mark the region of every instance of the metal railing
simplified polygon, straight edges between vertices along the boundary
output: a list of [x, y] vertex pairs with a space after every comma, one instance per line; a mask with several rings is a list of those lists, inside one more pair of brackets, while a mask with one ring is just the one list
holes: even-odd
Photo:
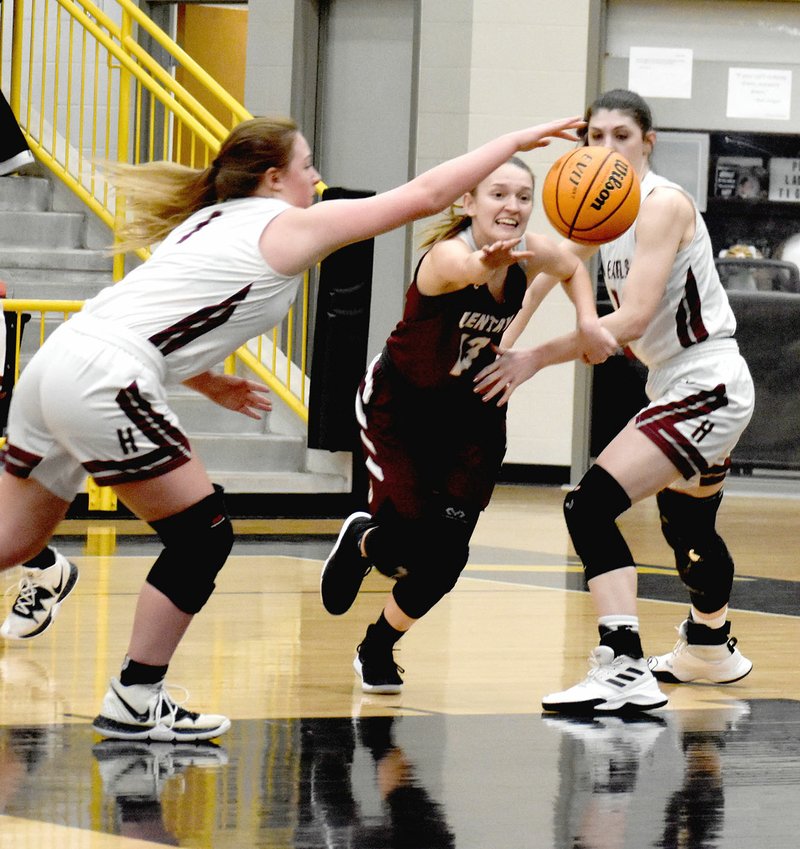
[[[92, 211], [113, 233], [125, 214], [123, 197], [116, 196], [103, 176], [102, 163], [165, 160], [202, 168], [212, 160], [231, 127], [253, 116], [211, 77], [131, 0], [108, 0], [102, 9], [90, 0], [14, 0], [0, 5], [0, 83], [10, 94], [10, 102], [34, 155]], [[245, 347], [225, 364], [230, 369], [236, 361], [257, 374], [307, 423], [306, 349], [310, 313], [308, 277], [302, 295], [285, 320], [269, 334]], [[114, 280], [120, 279], [125, 271], [123, 254], [114, 259]], [[157, 60], [155, 52], [163, 53], [164, 61]]]

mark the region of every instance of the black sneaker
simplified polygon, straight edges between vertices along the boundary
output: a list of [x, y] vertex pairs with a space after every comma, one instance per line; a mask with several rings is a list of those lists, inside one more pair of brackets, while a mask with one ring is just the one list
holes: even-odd
[[399, 673], [406, 671], [395, 663], [392, 650], [377, 650], [371, 646], [367, 646], [363, 643], [358, 646], [353, 663], [354, 670], [362, 681], [362, 691], [366, 693], [385, 694], [398, 694], [402, 691], [403, 681]]
[[340, 615], [349, 610], [355, 600], [364, 578], [372, 567], [361, 554], [359, 543], [364, 532], [372, 523], [372, 517], [367, 512], [355, 512], [348, 517], [343, 524], [335, 544], [322, 568], [320, 583], [320, 591], [323, 605], [328, 612], [334, 615]]

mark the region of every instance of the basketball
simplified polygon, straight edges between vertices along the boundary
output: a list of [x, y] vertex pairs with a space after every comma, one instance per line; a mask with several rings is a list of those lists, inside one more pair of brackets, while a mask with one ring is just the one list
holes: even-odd
[[636, 171], [625, 157], [609, 148], [600, 146], [585, 146], [573, 150], [560, 157], [549, 170], [543, 183], [542, 194], [543, 208], [552, 226], [567, 239], [584, 245], [598, 245], [614, 240], [625, 232], [635, 220], [640, 207], [640, 183]]

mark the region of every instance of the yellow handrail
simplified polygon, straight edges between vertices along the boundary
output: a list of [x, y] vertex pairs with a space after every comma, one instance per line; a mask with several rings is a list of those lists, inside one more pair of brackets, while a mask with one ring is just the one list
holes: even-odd
[[[103, 161], [137, 162], [164, 159], [205, 166], [215, 155], [232, 125], [252, 115], [140, 9], [133, 0], [108, 0], [101, 8], [90, 0], [13, 0], [13, 23], [11, 43], [11, 102], [35, 155], [114, 233], [125, 214], [124, 198], [114, 196], [99, 170]], [[299, 321], [286, 322], [273, 340], [273, 353], [279, 343], [283, 356], [299, 360], [301, 409], [305, 407], [305, 383], [309, 286], [306, 278]], [[175, 61], [187, 78], [202, 86], [209, 98], [204, 105], [175, 78], [171, 68], [164, 68], [137, 40], [137, 32], [146, 34]], [[71, 66], [61, 79], [48, 63], [42, 66], [37, 49], [46, 43], [51, 56], [54, 49]], [[124, 276], [124, 259], [121, 255], [114, 262], [113, 279]], [[252, 359], [245, 355], [237, 359], [243, 366]], [[284, 382], [271, 368], [272, 380]], [[44, 117], [45, 111], [52, 116], [50, 127]], [[138, 252], [143, 260], [149, 252]], [[61, 24], [65, 15], [69, 26]]]
[[245, 365], [248, 369], [261, 378], [302, 421], [308, 423], [308, 410], [301, 398], [291, 392], [289, 388], [277, 378], [273, 371], [267, 368], [247, 347], [243, 346], [235, 352], [235, 357]]
[[225, 105], [229, 108], [237, 123], [253, 116], [240, 104], [165, 33], [134, 3], [129, 0], [118, 0], [121, 6], [157, 43], [171, 54], [206, 90], [214, 95]]
[[[114, 194], [101, 172], [102, 162], [142, 162], [162, 159], [204, 168], [216, 154], [232, 126], [253, 116], [161, 29], [131, 0], [106, 0], [102, 8], [90, 0], [13, 0], [0, 5], [0, 19], [12, 10], [12, 27], [0, 27], [0, 58], [5, 59], [10, 46], [10, 102], [33, 153], [108, 229], [110, 242], [125, 216], [124, 197]], [[301, 298], [281, 325], [242, 348], [226, 362], [226, 369], [244, 368], [254, 373], [307, 425], [307, 356], [311, 287], [306, 273]], [[202, 87], [206, 94], [195, 96], [137, 40], [137, 32], [146, 34], [173, 59], [187, 80]], [[25, 311], [59, 311], [66, 302], [80, 309], [80, 302], [8, 301], [4, 308], [23, 302]], [[119, 281], [125, 273], [125, 257], [114, 257], [112, 278]], [[40, 61], [42, 54], [56, 57], [56, 63]], [[326, 186], [320, 181], [316, 189], [321, 196]], [[140, 249], [139, 258], [146, 259], [150, 252]], [[10, 44], [2, 43], [10, 32]]]

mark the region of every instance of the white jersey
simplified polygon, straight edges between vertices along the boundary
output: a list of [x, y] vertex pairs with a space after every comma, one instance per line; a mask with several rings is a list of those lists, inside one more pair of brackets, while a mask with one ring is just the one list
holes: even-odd
[[5, 312], [0, 308], [0, 391], [2, 391], [2, 387], [5, 367], [6, 343], [6, 329]]
[[[702, 217], [692, 201], [695, 212], [695, 232], [691, 243], [677, 254], [661, 301], [644, 334], [628, 345], [635, 356], [649, 368], [662, 364], [683, 351], [701, 342], [733, 337], [736, 327], [735, 318], [715, 267], [710, 239]], [[615, 308], [619, 307], [636, 246], [635, 223], [618, 239], [601, 246], [600, 253], [605, 283]], [[649, 171], [642, 180], [641, 189], [642, 202], [657, 187], [667, 186], [686, 194], [681, 187]]]
[[259, 237], [271, 220], [290, 206], [275, 198], [250, 197], [227, 201], [200, 209], [175, 228], [155, 250], [150, 258], [119, 281], [86, 302], [83, 311], [71, 319], [79, 326], [83, 314], [128, 332], [150, 342], [166, 360], [166, 382], [181, 382], [219, 363], [248, 340], [270, 330], [284, 318], [296, 296], [303, 275], [285, 276], [272, 270], [259, 252]]

